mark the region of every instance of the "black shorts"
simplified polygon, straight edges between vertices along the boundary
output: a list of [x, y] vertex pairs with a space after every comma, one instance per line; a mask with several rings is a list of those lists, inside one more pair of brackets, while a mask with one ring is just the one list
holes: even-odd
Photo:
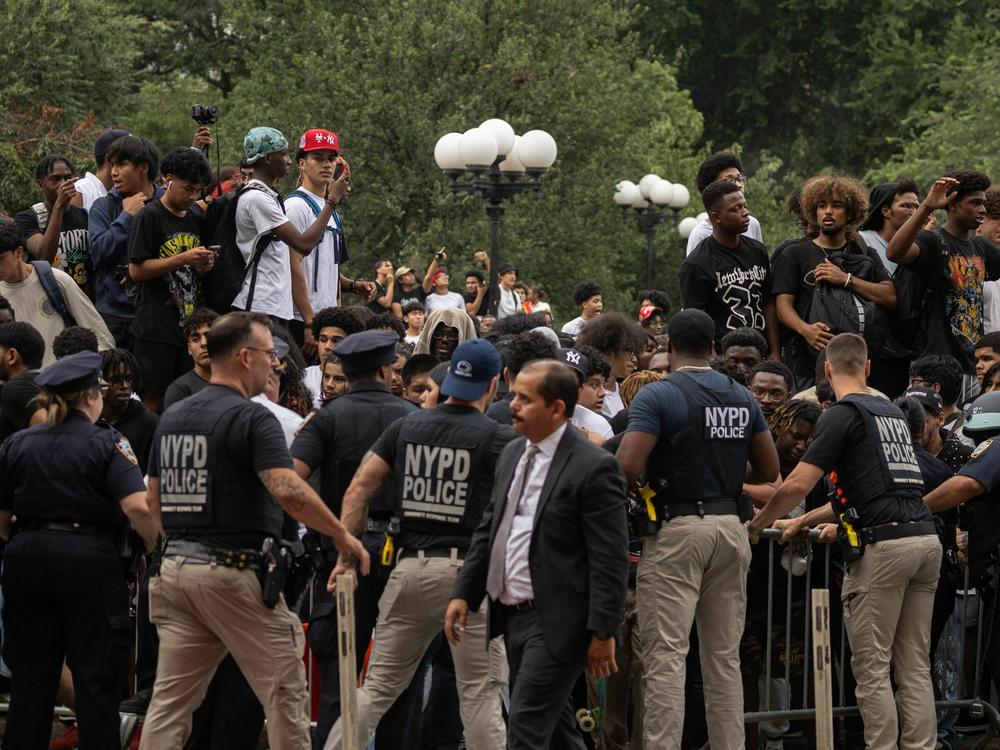
[[139, 366], [143, 390], [164, 393], [169, 385], [178, 377], [193, 369], [194, 364], [185, 347], [147, 340], [137, 337], [134, 341], [134, 354]]

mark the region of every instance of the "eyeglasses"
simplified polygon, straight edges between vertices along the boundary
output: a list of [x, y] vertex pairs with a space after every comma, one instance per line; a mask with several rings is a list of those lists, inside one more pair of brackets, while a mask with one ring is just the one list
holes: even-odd
[[269, 349], [258, 348], [257, 347], [248, 346], [244, 348], [264, 353], [269, 356], [270, 360], [275, 362], [280, 361], [277, 350], [273, 348]]

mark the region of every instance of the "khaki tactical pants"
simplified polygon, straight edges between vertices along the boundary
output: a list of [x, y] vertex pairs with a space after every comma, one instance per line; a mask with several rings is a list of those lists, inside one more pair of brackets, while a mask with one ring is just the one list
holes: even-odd
[[[936, 719], [929, 661], [929, 645], [933, 601], [939, 575], [942, 551], [937, 535], [932, 534], [879, 542], [868, 546], [861, 559], [848, 565], [842, 590], [843, 616], [852, 652], [852, 669], [857, 682], [856, 695], [863, 721], [865, 741], [869, 750], [894, 750], [898, 747], [907, 750], [933, 750], [936, 742]], [[890, 679], [890, 665], [898, 688], [894, 698]]]
[[[429, 644], [442, 628], [444, 617], [462, 561], [457, 559], [424, 557], [419, 553], [414, 557], [406, 557], [397, 562], [379, 602], [379, 613], [367, 676], [357, 695], [358, 747], [366, 747], [381, 718], [410, 683]], [[507, 681], [506, 655], [501, 640], [497, 638], [486, 648], [486, 604], [476, 613], [469, 613], [460, 645], [452, 648], [466, 746], [470, 750], [503, 750], [506, 745], [506, 730], [501, 711], [501, 692]], [[338, 720], [328, 737], [324, 750], [341, 750], [343, 735], [342, 721]]]
[[685, 663], [693, 621], [697, 623], [710, 745], [713, 750], [740, 750], [744, 747], [743, 696], [739, 648], [745, 620], [747, 574], [750, 560], [750, 547], [746, 529], [735, 515], [719, 516], [688, 516], [671, 519], [654, 537], [646, 537], [637, 575], [638, 613], [645, 673], [644, 747], [659, 750], [674, 750], [680, 747], [684, 720]]
[[273, 610], [262, 603], [260, 585], [255, 571], [240, 570], [168, 556], [162, 562], [160, 576], [149, 579], [150, 620], [156, 624], [160, 641], [155, 687], [142, 732], [140, 750], [180, 750], [191, 731], [192, 712], [201, 705], [216, 668], [229, 651], [266, 711], [268, 746], [276, 750], [310, 750], [307, 683], [303, 660], [304, 636], [300, 622], [281, 599]]

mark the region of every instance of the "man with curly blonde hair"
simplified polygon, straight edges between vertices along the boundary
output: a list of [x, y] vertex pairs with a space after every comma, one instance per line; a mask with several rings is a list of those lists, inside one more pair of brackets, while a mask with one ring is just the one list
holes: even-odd
[[[816, 357], [839, 331], [812, 315], [814, 290], [821, 284], [845, 287], [856, 296], [886, 308], [895, 307], [895, 290], [889, 275], [876, 252], [864, 244], [854, 230], [865, 217], [868, 207], [867, 189], [852, 177], [840, 175], [822, 175], [807, 180], [801, 188], [800, 203], [803, 222], [820, 227], [820, 234], [814, 239], [804, 238], [788, 246], [775, 263], [773, 285], [778, 320], [792, 333], [786, 352], [785, 361], [791, 363], [799, 389], [807, 388], [813, 384]], [[852, 255], [867, 256], [871, 263], [862, 263], [863, 273], [849, 273], [842, 270], [843, 258]]]

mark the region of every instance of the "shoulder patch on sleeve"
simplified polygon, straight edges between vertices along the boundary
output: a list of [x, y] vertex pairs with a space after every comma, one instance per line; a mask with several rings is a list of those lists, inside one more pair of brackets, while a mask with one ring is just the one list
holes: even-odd
[[992, 439], [987, 439], [978, 445], [973, 451], [970, 456], [970, 460], [976, 459], [984, 453], [991, 445], [993, 441]]
[[132, 464], [138, 466], [138, 460], [127, 438], [123, 436], [119, 436], [115, 442], [115, 448], [122, 456]]

